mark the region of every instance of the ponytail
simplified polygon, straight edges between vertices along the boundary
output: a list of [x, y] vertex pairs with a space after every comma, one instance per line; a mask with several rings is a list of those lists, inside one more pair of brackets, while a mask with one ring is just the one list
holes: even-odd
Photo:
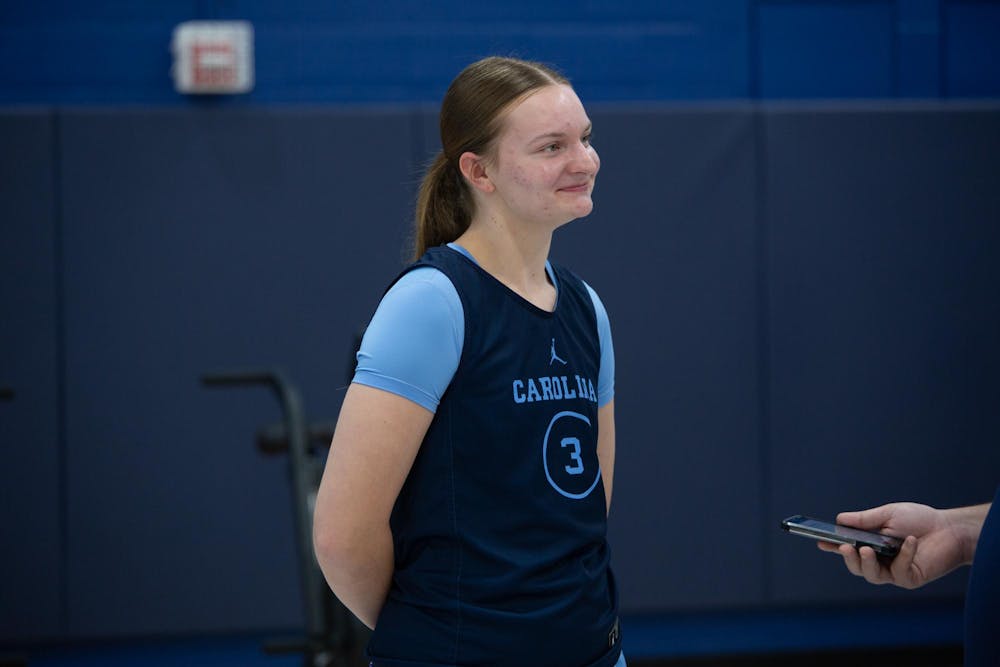
[[416, 232], [414, 260], [419, 259], [427, 249], [453, 241], [463, 234], [471, 224], [472, 208], [468, 188], [458, 170], [451, 165], [442, 150], [436, 157], [425, 174], [418, 193], [415, 220]]

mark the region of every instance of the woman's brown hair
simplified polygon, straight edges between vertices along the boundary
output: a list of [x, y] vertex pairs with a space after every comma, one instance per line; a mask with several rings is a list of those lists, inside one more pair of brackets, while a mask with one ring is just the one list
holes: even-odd
[[426, 171], [417, 197], [416, 218], [415, 260], [429, 248], [453, 241], [467, 230], [475, 211], [471, 192], [459, 169], [458, 160], [465, 151], [487, 156], [500, 129], [503, 112], [514, 102], [530, 92], [549, 85], [570, 83], [564, 76], [543, 64], [511, 58], [493, 56], [471, 63], [452, 81], [443, 99], [440, 114], [440, 132], [442, 148]]

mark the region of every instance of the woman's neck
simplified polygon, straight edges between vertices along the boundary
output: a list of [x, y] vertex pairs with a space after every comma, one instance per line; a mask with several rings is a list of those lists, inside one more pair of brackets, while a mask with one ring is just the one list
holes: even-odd
[[542, 309], [552, 310], [555, 303], [555, 290], [548, 277], [545, 267], [551, 243], [551, 230], [530, 230], [512, 229], [497, 218], [487, 219], [474, 219], [467, 231], [455, 241], [471, 253], [481, 267], [513, 291]]

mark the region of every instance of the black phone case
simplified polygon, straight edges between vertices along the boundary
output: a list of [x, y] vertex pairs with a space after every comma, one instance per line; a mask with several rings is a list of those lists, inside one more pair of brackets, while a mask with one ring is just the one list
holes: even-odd
[[898, 553], [899, 546], [885, 544], [878, 539], [892, 536], [889, 536], [853, 528], [851, 530], [872, 535], [872, 540], [866, 540], [862, 537], [850, 536], [808, 526], [797, 525], [802, 521], [810, 520], [836, 527], [838, 525], [802, 515], [796, 515], [782, 520], [781, 525], [782, 529], [793, 534], [833, 543], [843, 543], [850, 544], [856, 548], [867, 546], [871, 548], [881, 557], [892, 558]]

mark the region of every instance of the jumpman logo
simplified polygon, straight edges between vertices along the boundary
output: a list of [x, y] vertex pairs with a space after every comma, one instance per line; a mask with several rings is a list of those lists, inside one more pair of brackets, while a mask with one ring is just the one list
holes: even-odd
[[555, 362], [558, 361], [562, 364], [566, 366], [567, 362], [558, 356], [556, 352], [555, 345], [555, 339], [553, 338], [552, 340], [550, 366]]

